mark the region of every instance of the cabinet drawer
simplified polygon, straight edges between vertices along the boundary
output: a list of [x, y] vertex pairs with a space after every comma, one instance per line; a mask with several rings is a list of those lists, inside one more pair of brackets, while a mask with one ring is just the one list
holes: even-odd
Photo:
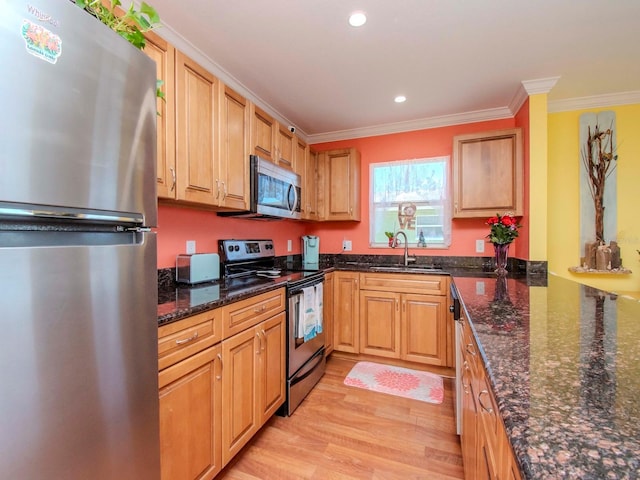
[[221, 309], [213, 309], [158, 328], [158, 363], [160, 371], [222, 340], [222, 322]]
[[392, 291], [402, 293], [416, 293], [421, 294], [444, 295], [448, 288], [449, 277], [444, 275], [406, 274], [402, 273], [360, 273], [360, 290]]
[[268, 292], [237, 302], [224, 306], [222, 309], [223, 338], [227, 338], [248, 328], [255, 325], [268, 318], [285, 310], [285, 288], [280, 289]]

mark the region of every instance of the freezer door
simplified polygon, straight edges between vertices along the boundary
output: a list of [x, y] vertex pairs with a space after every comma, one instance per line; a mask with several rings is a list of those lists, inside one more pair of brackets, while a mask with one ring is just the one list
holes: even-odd
[[110, 480], [117, 479], [156, 480], [160, 478], [157, 348], [157, 297], [156, 238], [154, 233], [89, 234], [28, 232], [0, 232], [0, 379], [2, 386], [0, 403], [0, 479], [21, 479]]
[[121, 212], [143, 212], [145, 226], [156, 226], [156, 69], [153, 61], [96, 19], [68, 1], [52, 0], [13, 0], [0, 2], [0, 54], [4, 67], [0, 76], [0, 133], [0, 201]]

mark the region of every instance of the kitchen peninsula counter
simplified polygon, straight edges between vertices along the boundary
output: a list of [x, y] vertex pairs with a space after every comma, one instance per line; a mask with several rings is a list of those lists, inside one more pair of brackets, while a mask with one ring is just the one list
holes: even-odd
[[474, 276], [453, 273], [453, 277], [479, 345], [509, 438], [525, 479], [640, 479], [640, 302], [606, 293], [550, 274], [545, 286], [532, 286], [526, 278], [497, 280], [494, 275]]

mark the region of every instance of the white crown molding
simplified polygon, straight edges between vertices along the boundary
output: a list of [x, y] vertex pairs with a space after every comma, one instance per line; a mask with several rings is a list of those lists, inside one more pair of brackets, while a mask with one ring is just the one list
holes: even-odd
[[461, 124], [471, 123], [509, 118], [513, 116], [510, 110], [505, 107], [482, 110], [407, 121], [368, 127], [308, 135], [306, 140], [310, 144], [314, 144], [334, 141], [383, 135], [449, 126]]
[[560, 76], [554, 76], [540, 79], [528, 80], [522, 81], [522, 84], [528, 95], [541, 94], [550, 92], [560, 78]]
[[548, 113], [556, 113], [566, 111], [570, 111], [597, 108], [605, 108], [619, 105], [640, 104], [640, 91], [632, 91], [628, 92], [624, 92], [585, 97], [579, 97], [548, 102]]
[[[164, 22], [161, 28], [153, 31], [182, 52], [191, 58], [214, 75], [224, 83], [257, 105], [282, 124], [293, 125], [293, 123], [263, 100], [244, 85], [223, 68], [168, 25]], [[306, 141], [307, 136], [301, 129], [296, 126], [296, 135]]]
[[554, 77], [532, 80], [526, 80], [521, 82], [521, 85], [511, 101], [509, 105], [509, 108], [512, 113], [515, 116], [530, 95], [546, 93], [550, 92], [560, 78], [561, 77], [558, 76]]

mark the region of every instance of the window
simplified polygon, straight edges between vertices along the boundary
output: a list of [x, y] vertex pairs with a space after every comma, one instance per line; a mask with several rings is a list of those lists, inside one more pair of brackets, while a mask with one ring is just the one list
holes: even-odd
[[396, 232], [401, 229], [407, 236], [409, 244], [413, 246], [423, 246], [431, 248], [447, 248], [451, 242], [451, 219], [448, 183], [449, 156], [370, 164], [370, 246], [375, 247], [389, 246], [389, 239], [384, 232]]

